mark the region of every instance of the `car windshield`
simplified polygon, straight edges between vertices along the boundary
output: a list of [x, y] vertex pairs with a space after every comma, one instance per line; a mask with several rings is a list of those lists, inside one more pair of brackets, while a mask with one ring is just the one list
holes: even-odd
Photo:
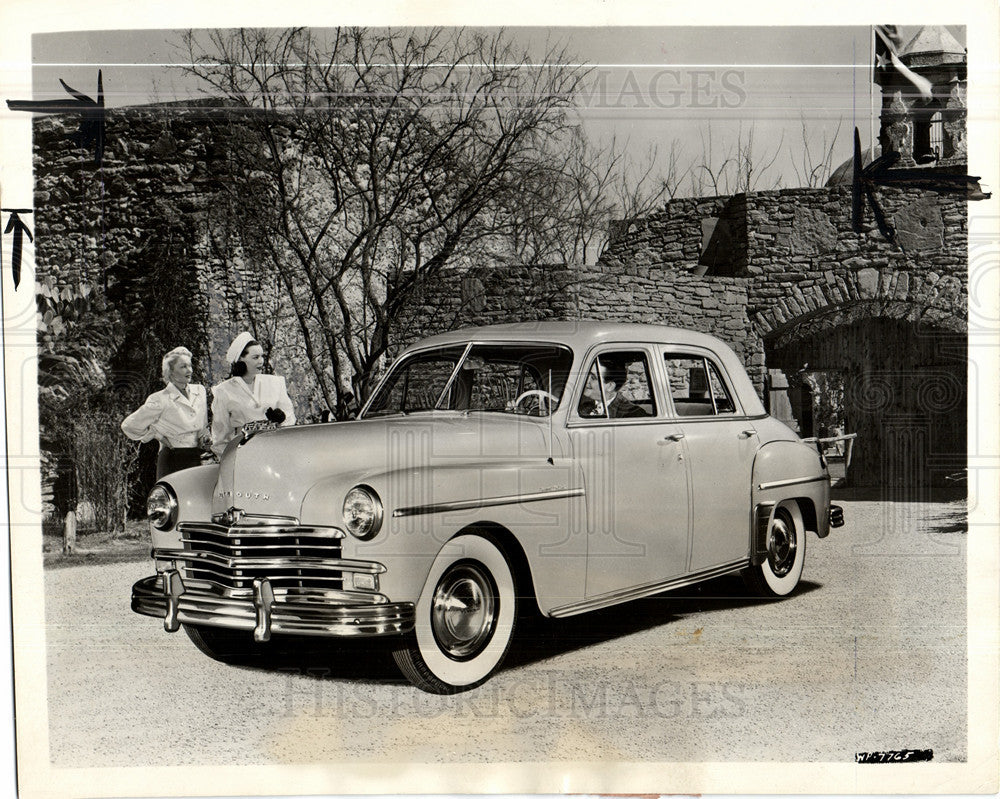
[[436, 410], [454, 410], [470, 412], [497, 412], [545, 417], [558, 407], [573, 362], [570, 349], [553, 345], [495, 344], [476, 344], [469, 347], [453, 346], [416, 354], [400, 362], [392, 370], [365, 413], [365, 417]]

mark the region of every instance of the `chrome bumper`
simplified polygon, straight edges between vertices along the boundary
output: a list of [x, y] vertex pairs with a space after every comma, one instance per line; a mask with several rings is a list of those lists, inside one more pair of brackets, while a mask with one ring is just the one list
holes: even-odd
[[159, 575], [150, 576], [135, 583], [132, 590], [131, 607], [134, 612], [163, 619], [164, 627], [168, 632], [176, 632], [182, 623], [253, 631], [255, 640], [268, 641], [272, 633], [342, 637], [395, 635], [413, 630], [415, 612], [413, 603], [385, 603], [379, 604], [300, 602], [287, 598], [277, 599], [269, 581], [265, 577], [254, 580], [253, 596], [230, 597], [186, 589], [178, 570], [170, 569]]

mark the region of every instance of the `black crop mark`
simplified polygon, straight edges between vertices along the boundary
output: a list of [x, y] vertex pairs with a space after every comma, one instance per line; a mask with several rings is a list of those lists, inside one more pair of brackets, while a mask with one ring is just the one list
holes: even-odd
[[10, 110], [50, 114], [80, 114], [80, 124], [72, 139], [77, 146], [86, 149], [93, 147], [95, 167], [101, 168], [105, 146], [105, 133], [106, 111], [104, 105], [104, 97], [102, 71], [98, 70], [97, 101], [70, 87], [61, 78], [60, 83], [72, 99], [41, 101], [8, 100], [7, 104]]
[[942, 194], [961, 194], [972, 200], [989, 199], [990, 193], [982, 191], [978, 183], [979, 177], [966, 174], [932, 171], [919, 168], [891, 169], [901, 156], [898, 152], [889, 152], [876, 159], [866, 167], [862, 167], [862, 159], [859, 132], [855, 127], [854, 136], [854, 148], [852, 194], [852, 227], [857, 234], [862, 232], [865, 198], [870, 205], [879, 231], [886, 240], [903, 249], [897, 238], [895, 229], [888, 221], [878, 201], [875, 191], [875, 185], [917, 188]]
[[[11, 214], [4, 232], [4, 236], [13, 233], [12, 252], [12, 277], [15, 291], [19, 285], [21, 272], [21, 257], [23, 245], [23, 237], [26, 233], [30, 242], [34, 240], [31, 231], [20, 218], [19, 214], [32, 214], [32, 209], [0, 209], [0, 211]], [[2, 260], [0, 260], [0, 274], [2, 274]]]

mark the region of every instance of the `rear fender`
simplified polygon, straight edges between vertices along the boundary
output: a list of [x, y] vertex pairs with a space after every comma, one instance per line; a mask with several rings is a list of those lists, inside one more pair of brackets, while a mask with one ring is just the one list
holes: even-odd
[[821, 539], [829, 534], [829, 475], [825, 464], [815, 448], [799, 441], [780, 440], [767, 443], [760, 448], [754, 461], [752, 484], [752, 508], [772, 506], [791, 500], [795, 501], [798, 506], [805, 529], [814, 531]]

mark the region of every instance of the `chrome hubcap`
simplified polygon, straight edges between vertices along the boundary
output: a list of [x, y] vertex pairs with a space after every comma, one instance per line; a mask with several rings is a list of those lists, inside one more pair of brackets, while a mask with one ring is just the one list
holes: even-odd
[[772, 522], [769, 533], [768, 544], [768, 562], [775, 576], [782, 577], [789, 573], [794, 563], [797, 546], [794, 525], [783, 515], [777, 515]]
[[441, 579], [434, 593], [431, 614], [431, 625], [437, 643], [446, 655], [455, 660], [469, 659], [479, 653], [492, 636], [496, 621], [498, 600], [492, 579], [480, 565], [473, 563], [455, 564]]

